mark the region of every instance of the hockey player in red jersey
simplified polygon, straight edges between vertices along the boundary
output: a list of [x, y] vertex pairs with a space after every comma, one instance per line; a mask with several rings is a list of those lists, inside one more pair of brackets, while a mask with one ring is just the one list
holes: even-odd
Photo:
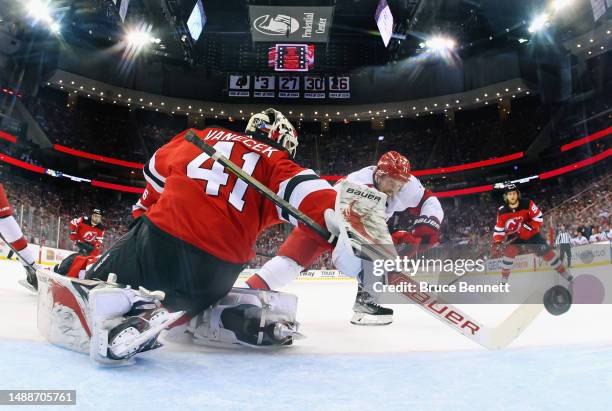
[[534, 202], [525, 198], [521, 198], [521, 194], [516, 185], [510, 183], [505, 186], [504, 197], [505, 204], [498, 209], [497, 219], [493, 235], [494, 249], [499, 250], [503, 248], [502, 267], [502, 284], [507, 283], [516, 256], [524, 249], [528, 252], [533, 252], [539, 256], [568, 281], [572, 281], [572, 276], [554, 251], [539, 232], [543, 222], [543, 214]]
[[20, 259], [27, 271], [27, 281], [32, 287], [36, 288], [37, 284], [33, 268], [36, 260], [33, 247], [29, 244], [17, 222], [13, 216], [13, 210], [4, 191], [4, 187], [0, 183], [0, 233], [3, 240], [19, 253]]
[[96, 208], [92, 211], [91, 216], [84, 216], [70, 220], [70, 238], [79, 249], [79, 253], [83, 255], [94, 256], [100, 255], [103, 242], [104, 232], [104, 227], [102, 224], [102, 211]]
[[[289, 222], [297, 225], [297, 221], [227, 170], [218, 162], [184, 138], [190, 131], [267, 187], [322, 226], [326, 225], [324, 214], [326, 209], [334, 209], [336, 193], [328, 182], [321, 179], [311, 170], [302, 168], [292, 161], [298, 143], [296, 130], [280, 112], [269, 109], [250, 118], [246, 134], [238, 133], [217, 127], [182, 132], [156, 151], [143, 170], [148, 185], [132, 211], [136, 220], [127, 234], [115, 243], [87, 272], [87, 278], [106, 279], [109, 273], [116, 273], [119, 283], [165, 291], [164, 306], [172, 311], [183, 310], [190, 316], [197, 315], [228, 294], [246, 263], [254, 257], [254, 245], [259, 233], [274, 224]], [[245, 304], [246, 309], [235, 307], [221, 315], [223, 326], [218, 332], [226, 333], [228, 328], [238, 328], [245, 339], [257, 344], [267, 337], [262, 337], [260, 320], [253, 321], [253, 305]], [[252, 325], [259, 332], [242, 332]], [[248, 327], [242, 319], [251, 318]]]
[[[388, 195], [385, 217], [389, 219], [396, 212], [408, 212], [415, 217], [411, 231], [397, 231], [391, 235], [395, 245], [405, 244], [409, 245], [408, 257], [414, 256], [418, 251], [424, 251], [438, 243], [440, 225], [444, 216], [440, 202], [430, 190], [425, 189], [417, 178], [411, 175], [409, 159], [394, 151], [383, 154], [376, 165], [367, 167], [348, 175], [346, 180], [374, 188]], [[329, 246], [315, 242], [311, 233], [298, 227], [290, 235], [280, 248], [277, 256], [268, 261], [258, 272], [247, 279], [247, 283], [251, 288], [277, 289], [287, 284], [297, 277], [301, 271], [312, 264]], [[350, 322], [356, 325], [384, 325], [392, 323], [393, 310], [381, 306], [375, 303], [373, 298], [362, 286], [363, 279], [360, 275], [355, 303], [353, 307], [354, 314]]]

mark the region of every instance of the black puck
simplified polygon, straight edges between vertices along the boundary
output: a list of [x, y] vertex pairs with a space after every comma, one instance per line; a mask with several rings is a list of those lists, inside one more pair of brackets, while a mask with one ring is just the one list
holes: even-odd
[[544, 295], [543, 299], [543, 303], [547, 311], [551, 314], [556, 316], [561, 315], [568, 311], [570, 309], [572, 302], [572, 297], [570, 291], [565, 287], [560, 285], [556, 285], [547, 290]]

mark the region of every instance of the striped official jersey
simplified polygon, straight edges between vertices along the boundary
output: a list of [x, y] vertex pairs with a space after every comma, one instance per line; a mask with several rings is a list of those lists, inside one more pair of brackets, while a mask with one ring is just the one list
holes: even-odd
[[[411, 214], [417, 216], [423, 215], [429, 217], [435, 217], [440, 224], [443, 220], [444, 214], [441, 205], [434, 193], [424, 187], [419, 180], [415, 176], [411, 176], [398, 192], [388, 200], [385, 212], [385, 217], [387, 220], [392, 217], [395, 212], [402, 212], [406, 211]], [[375, 166], [369, 166], [348, 175], [346, 179], [351, 182], [368, 186], [374, 188], [374, 180]]]
[[105, 229], [102, 224], [93, 225], [89, 216], [83, 216], [70, 221], [70, 239], [73, 241], [81, 241], [93, 245], [95, 249], [89, 254], [94, 255], [99, 255], [101, 251]]
[[[246, 263], [255, 256], [253, 248], [259, 233], [272, 225], [288, 221], [297, 226], [297, 221], [227, 170], [223, 166], [184, 138], [188, 130], [179, 134], [155, 152], [144, 168], [144, 174], [147, 184], [145, 191], [133, 208], [133, 215], [137, 217], [144, 213], [157, 227], [171, 235], [223, 260], [234, 263]], [[323, 214], [326, 208], [334, 209], [336, 193], [328, 182], [319, 178], [313, 171], [299, 166], [288, 158], [287, 152], [270, 140], [259, 141], [243, 134], [212, 126], [203, 130], [193, 130], [199, 137], [260, 182], [321, 225], [325, 226]]]
[[570, 244], [572, 239], [571, 235], [566, 231], [563, 231], [559, 232], [556, 238], [555, 244], [557, 245], [564, 244]]
[[494, 229], [493, 239], [497, 242], [501, 241], [508, 235], [518, 234], [526, 225], [530, 230], [529, 238], [539, 233], [543, 220], [543, 215], [540, 209], [536, 206], [534, 202], [528, 199], [520, 199], [517, 208], [512, 208], [506, 204], [502, 206], [498, 209], [497, 220]]

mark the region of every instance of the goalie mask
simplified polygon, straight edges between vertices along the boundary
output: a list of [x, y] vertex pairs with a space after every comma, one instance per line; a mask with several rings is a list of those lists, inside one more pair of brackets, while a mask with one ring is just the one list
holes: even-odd
[[291, 157], [295, 157], [296, 149], [298, 145], [298, 139], [297, 132], [290, 122], [286, 119], [284, 115], [275, 109], [270, 108], [252, 116], [247, 125], [245, 132], [261, 139], [266, 138], [270, 139], [278, 144], [288, 152]]

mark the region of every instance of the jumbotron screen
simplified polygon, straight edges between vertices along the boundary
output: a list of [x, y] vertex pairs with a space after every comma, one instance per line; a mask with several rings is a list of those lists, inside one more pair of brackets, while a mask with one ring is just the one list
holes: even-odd
[[314, 65], [314, 45], [302, 44], [277, 44], [270, 48], [268, 54], [268, 66], [276, 71], [298, 71], [305, 72], [311, 70]]

